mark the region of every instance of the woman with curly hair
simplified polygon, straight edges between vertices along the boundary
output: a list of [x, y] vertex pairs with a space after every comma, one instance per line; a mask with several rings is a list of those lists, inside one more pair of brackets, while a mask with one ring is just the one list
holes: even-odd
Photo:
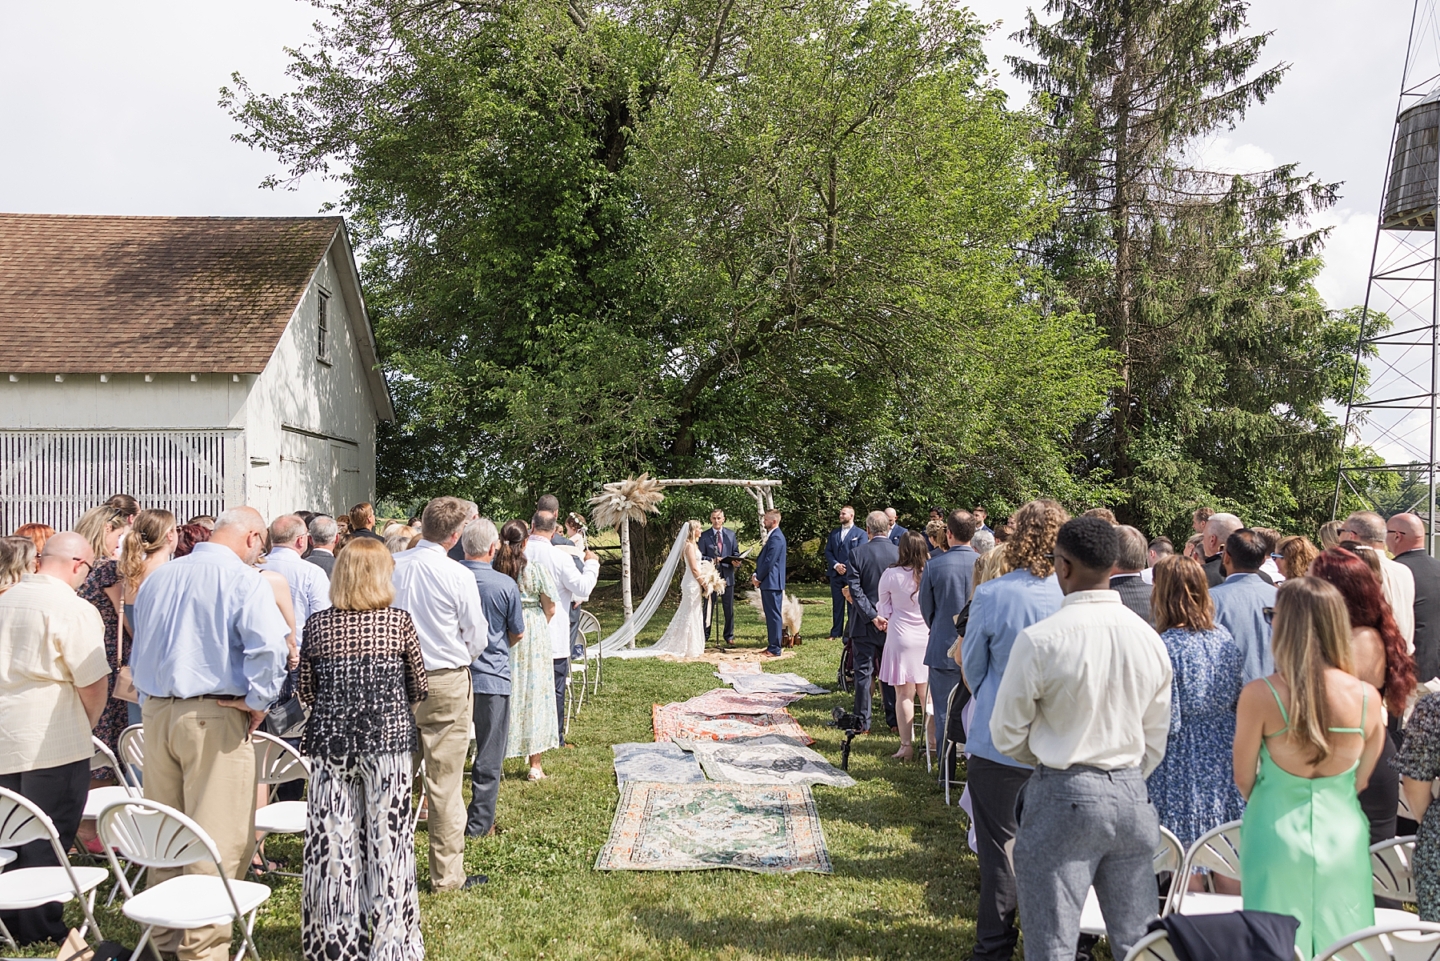
[[1281, 575], [1286, 579], [1306, 576], [1319, 551], [1309, 538], [1302, 535], [1291, 535], [1280, 540], [1275, 552], [1271, 556], [1275, 562]]
[[967, 726], [968, 782], [980, 871], [979, 913], [976, 922], [976, 957], [1009, 957], [1018, 939], [1014, 921], [1017, 904], [1014, 874], [1004, 846], [1016, 836], [1016, 800], [1031, 771], [1000, 752], [991, 740], [990, 723], [1000, 682], [1018, 633], [1059, 610], [1064, 596], [1054, 574], [1053, 553], [1057, 532], [1070, 516], [1056, 501], [1045, 499], [1026, 503], [1009, 519], [1010, 535], [1005, 544], [1004, 562], [1011, 571], [975, 588], [961, 648], [962, 673], [975, 701], [973, 718]]
[[[1335, 548], [1321, 552], [1310, 566], [1309, 574], [1335, 586], [1343, 597], [1349, 616], [1353, 674], [1376, 688], [1392, 718], [1402, 718], [1410, 695], [1416, 687], [1415, 663], [1400, 632], [1377, 577], [1365, 559], [1345, 549]], [[1397, 750], [1392, 732], [1387, 731], [1383, 752], [1365, 790], [1360, 793], [1360, 802], [1369, 820], [1371, 844], [1395, 837], [1400, 786], [1398, 771], [1391, 765]]]

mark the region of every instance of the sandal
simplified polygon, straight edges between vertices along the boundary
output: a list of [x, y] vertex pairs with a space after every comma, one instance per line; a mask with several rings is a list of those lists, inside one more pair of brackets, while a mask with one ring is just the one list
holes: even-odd
[[541, 769], [535, 768], [531, 768], [527, 776], [527, 781], [534, 782], [546, 779], [548, 776]]

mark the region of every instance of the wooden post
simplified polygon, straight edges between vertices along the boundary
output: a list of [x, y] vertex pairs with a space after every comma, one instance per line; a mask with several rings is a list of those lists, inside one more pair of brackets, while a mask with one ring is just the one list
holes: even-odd
[[[629, 530], [629, 519], [625, 518], [622, 522], [620, 530], [621, 550], [621, 563], [622, 567], [621, 576], [622, 602], [625, 623], [629, 623], [633, 617], [633, 607], [631, 581], [631, 556]], [[634, 647], [634, 637], [633, 632], [626, 647]]]

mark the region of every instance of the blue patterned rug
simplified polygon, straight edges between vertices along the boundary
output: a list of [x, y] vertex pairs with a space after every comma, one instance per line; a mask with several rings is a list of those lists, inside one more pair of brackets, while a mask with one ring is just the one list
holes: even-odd
[[617, 782], [621, 785], [634, 781], [681, 784], [704, 783], [706, 778], [695, 755], [684, 750], [670, 741], [650, 743], [625, 743], [612, 745]]

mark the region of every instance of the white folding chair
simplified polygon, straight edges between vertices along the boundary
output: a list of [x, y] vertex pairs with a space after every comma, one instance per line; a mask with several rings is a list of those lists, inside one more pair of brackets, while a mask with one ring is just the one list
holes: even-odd
[[[592, 644], [597, 644], [600, 637], [600, 624], [597, 617], [589, 611], [582, 608], [578, 620], [578, 632], [587, 652], [587, 662]], [[596, 653], [594, 658], [596, 665], [593, 680], [592, 694], [597, 695], [599, 691], [603, 666], [603, 652], [596, 646]]]
[[1244, 901], [1240, 895], [1188, 891], [1188, 881], [1195, 867], [1204, 868], [1214, 874], [1240, 881], [1240, 847], [1241, 821], [1237, 820], [1219, 826], [1204, 834], [1194, 843], [1186, 854], [1172, 891], [1167, 910], [1161, 913], [1180, 913], [1188, 915], [1219, 914], [1242, 910]]
[[[1184, 858], [1183, 846], [1176, 836], [1161, 825], [1160, 832], [1160, 842], [1154, 853], [1152, 861], [1154, 872], [1157, 877], [1168, 872], [1178, 881], [1172, 881], [1172, 885], [1178, 882], [1180, 868]], [[1095, 889], [1091, 887], [1087, 892], [1081, 915], [1080, 930], [1083, 935], [1107, 936], [1106, 926]]]
[[[1376, 843], [1370, 847], [1374, 896], [1412, 904], [1418, 903], [1412, 866], [1416, 839], [1412, 836], [1403, 836]], [[1404, 924], [1414, 919], [1414, 915], [1400, 909], [1376, 907], [1375, 912], [1376, 925]]]
[[121, 732], [117, 741], [118, 754], [127, 771], [129, 782], [138, 789], [142, 787], [144, 760], [144, 734], [143, 725], [136, 724], [127, 727]]
[[[950, 805], [951, 784], [950, 773], [952, 769], [951, 758], [954, 757], [957, 765], [959, 758], [964, 752], [966, 746], [964, 742], [955, 742], [948, 739], [948, 732], [955, 707], [956, 694], [962, 689], [958, 683], [947, 696], [946, 731], [936, 731], [937, 743], [941, 746], [940, 757], [944, 787], [945, 805]], [[958, 785], [963, 789], [964, 781]]]
[[[176, 809], [149, 799], [135, 798], [115, 802], [102, 811], [97, 826], [125, 900], [121, 910], [126, 917], [145, 927], [130, 961], [138, 961], [156, 927], [186, 930], [241, 921], [243, 944], [234, 961], [240, 961], [248, 951], [256, 961], [260, 958], [252, 937], [257, 910], [270, 897], [270, 888], [264, 884], [227, 878], [213, 839], [195, 822]], [[117, 851], [130, 862], [152, 868], [181, 868], [201, 862], [212, 862], [217, 874], [183, 874], [135, 893], [116, 859]]]
[[126, 771], [113, 751], [100, 739], [92, 735], [92, 744], [94, 751], [90, 763], [91, 772], [107, 767], [111, 768], [120, 784], [89, 789], [82, 816], [83, 819], [94, 819], [104, 807], [116, 800], [140, 796], [142, 791], [132, 785]]
[[[273, 801], [277, 785], [298, 779], [307, 780], [310, 775], [308, 764], [295, 748], [282, 739], [257, 731], [251, 735], [254, 746], [257, 770], [257, 784], [268, 786], [267, 804], [256, 809], [255, 828], [260, 834], [257, 848], [262, 864], [269, 865], [264, 852], [265, 839], [271, 834], [304, 834], [308, 817], [308, 805], [306, 801]], [[273, 873], [294, 877], [301, 876], [290, 872], [277, 871]]]
[[[82, 937], [93, 933], [96, 944], [103, 938], [93, 913], [95, 891], [110, 873], [105, 868], [73, 866], [61, 844], [54, 823], [38, 806], [18, 793], [0, 787], [0, 848], [16, 848], [32, 842], [48, 841], [58, 862], [56, 866], [17, 868], [0, 873], [0, 910], [24, 910], [52, 903], [66, 903], [75, 898], [79, 903], [85, 916]], [[18, 947], [7, 927], [0, 921], [0, 934], [13, 949]]]
[[[1134, 945], [1123, 961], [1178, 961], [1178, 956], [1170, 942], [1166, 931], [1158, 930], [1148, 934]], [[1303, 953], [1297, 947], [1294, 951], [1294, 961], [1305, 961]]]
[[0, 849], [0, 872], [19, 857], [13, 850], [5, 849]]
[[1411, 916], [1410, 920], [1392, 924], [1378, 924], [1348, 936], [1332, 944], [1316, 955], [1314, 961], [1417, 961], [1437, 961], [1440, 957], [1440, 924], [1421, 921]]

